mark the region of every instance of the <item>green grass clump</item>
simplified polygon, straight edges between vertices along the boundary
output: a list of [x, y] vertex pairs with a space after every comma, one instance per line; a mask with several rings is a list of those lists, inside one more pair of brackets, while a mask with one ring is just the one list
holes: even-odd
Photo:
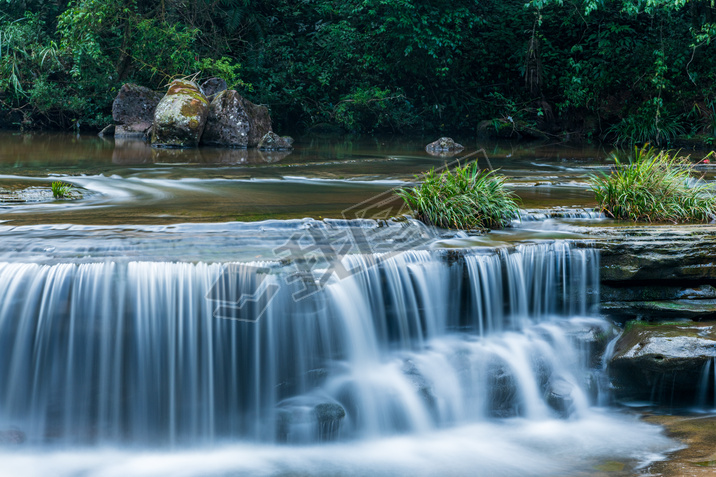
[[477, 162], [453, 169], [437, 174], [433, 168], [423, 178], [422, 183], [412, 188], [402, 188], [396, 191], [397, 195], [403, 199], [413, 212], [416, 218], [427, 224], [444, 228], [463, 229], [482, 229], [501, 228], [509, 224], [512, 219], [519, 217], [519, 208], [514, 194], [504, 187], [505, 177], [497, 174], [493, 171], [481, 171], [477, 166]]
[[635, 147], [634, 157], [627, 163], [622, 162], [617, 156], [613, 156], [616, 166], [611, 174], [590, 175], [590, 186], [595, 193], [601, 211], [612, 218], [637, 221], [660, 222], [702, 222], [714, 217], [716, 200], [709, 185], [699, 182], [693, 176], [693, 166], [688, 158], [666, 151], [658, 151], [646, 145], [640, 149]]
[[73, 185], [58, 181], [54, 181], [51, 186], [54, 199], [58, 199], [69, 198], [71, 195], [73, 189]]

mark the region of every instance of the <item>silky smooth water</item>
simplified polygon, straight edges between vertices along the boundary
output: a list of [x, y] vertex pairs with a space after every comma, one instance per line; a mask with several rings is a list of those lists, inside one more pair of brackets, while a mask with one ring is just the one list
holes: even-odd
[[[45, 229], [39, 258], [25, 250], [4, 246], [0, 275], [0, 429], [20, 430], [27, 438], [25, 446], [0, 451], [3, 475], [436, 475], [575, 475], [606, 459], [639, 462], [674, 446], [658, 429], [596, 405], [604, 393], [600, 355], [611, 335], [611, 327], [592, 312], [598, 298], [598, 254], [589, 248], [575, 248], [565, 241], [454, 250], [436, 249], [420, 224], [336, 223], [323, 230], [329, 235], [305, 235], [318, 224], [298, 221], [282, 228], [267, 222], [263, 249], [272, 249], [259, 260], [207, 261], [201, 249], [168, 247], [157, 261], [155, 248], [144, 243], [156, 230], [130, 228], [89, 231], [106, 234], [108, 241], [73, 242], [61, 228]], [[218, 255], [241, 258], [241, 243], [251, 243], [252, 234], [237, 235], [238, 244], [214, 230]], [[6, 228], [6, 236], [39, 236], [43, 228]], [[352, 237], [350, 253], [340, 255], [337, 237], [342, 231]], [[383, 238], [400, 234], [413, 239], [387, 247]], [[194, 237], [193, 228], [171, 232]], [[388, 231], [378, 241], [371, 232]]]
[[[501, 168], [526, 207], [518, 227], [481, 236], [438, 232], [412, 220], [358, 220], [401, 215], [400, 203], [391, 199], [393, 188], [411, 183], [416, 175], [457, 158], [426, 154], [425, 140], [298, 138], [294, 152], [273, 154], [242, 150], [154, 150], [143, 143], [61, 135], [1, 135], [0, 140], [0, 376], [0, 476], [173, 476], [592, 475], [604, 462], [618, 461], [627, 475], [675, 446], [659, 429], [612, 408], [603, 365], [613, 330], [593, 309], [598, 300], [598, 253], [571, 241], [582, 237], [574, 220], [600, 221], [585, 179], [591, 171], [607, 168], [606, 151], [558, 146], [523, 147], [466, 142], [466, 154], [485, 148], [479, 167]], [[72, 183], [83, 196], [76, 200], [53, 200], [49, 186], [54, 179]]]

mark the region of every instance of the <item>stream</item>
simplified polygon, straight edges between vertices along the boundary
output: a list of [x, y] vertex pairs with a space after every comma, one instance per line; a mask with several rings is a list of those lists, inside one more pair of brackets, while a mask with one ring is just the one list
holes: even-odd
[[[415, 181], [415, 175], [457, 159], [426, 155], [421, 141], [387, 139], [299, 138], [293, 153], [264, 153], [252, 150], [154, 150], [141, 143], [49, 134], [31, 136], [4, 133], [0, 135], [0, 476], [351, 476], [384, 475], [559, 476], [598, 475], [609, 463], [619, 462], [617, 475], [633, 475], [680, 446], [655, 426], [613, 404], [603, 358], [616, 334], [613, 325], [599, 315], [599, 253], [584, 240], [584, 229], [606, 220], [596, 212], [586, 177], [609, 168], [606, 150], [553, 145], [525, 148], [503, 144], [469, 144], [466, 154], [480, 148], [479, 165], [500, 169], [522, 201], [523, 217], [510, 228], [480, 236], [437, 231], [412, 219], [384, 220], [402, 209], [390, 190]], [[55, 179], [72, 184], [81, 198], [54, 201], [49, 187]]]

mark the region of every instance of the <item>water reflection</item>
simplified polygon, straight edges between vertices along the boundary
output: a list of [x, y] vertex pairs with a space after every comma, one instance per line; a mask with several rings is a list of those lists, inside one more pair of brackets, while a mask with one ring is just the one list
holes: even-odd
[[290, 155], [293, 151], [261, 151], [257, 149], [227, 148], [215, 148], [209, 147], [180, 149], [176, 148], [154, 148], [144, 140], [133, 138], [115, 138], [112, 155], [112, 163], [119, 165], [170, 164], [242, 165], [278, 163]]

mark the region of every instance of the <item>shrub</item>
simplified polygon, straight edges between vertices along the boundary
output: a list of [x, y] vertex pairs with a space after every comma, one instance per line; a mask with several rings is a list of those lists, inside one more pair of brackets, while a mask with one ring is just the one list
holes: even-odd
[[607, 215], [617, 219], [656, 222], [673, 222], [706, 221], [713, 217], [716, 201], [710, 186], [697, 181], [693, 176], [693, 166], [688, 158], [666, 151], [658, 151], [646, 145], [640, 149], [635, 148], [634, 157], [629, 159], [629, 163], [623, 163], [617, 156], [613, 156], [615, 167], [611, 175], [604, 173], [590, 176], [590, 185], [596, 196], [600, 209]]
[[73, 185], [58, 181], [54, 181], [51, 186], [54, 199], [58, 199], [69, 198], [71, 195], [73, 189]]
[[420, 184], [411, 188], [401, 188], [395, 193], [406, 202], [417, 218], [427, 224], [445, 228], [466, 229], [480, 229], [501, 228], [509, 224], [512, 219], [519, 217], [519, 209], [515, 195], [504, 187], [505, 177], [497, 174], [493, 171], [481, 171], [477, 166], [477, 162], [473, 164], [455, 168], [454, 171], [446, 170], [438, 175], [433, 168], [426, 174]]

